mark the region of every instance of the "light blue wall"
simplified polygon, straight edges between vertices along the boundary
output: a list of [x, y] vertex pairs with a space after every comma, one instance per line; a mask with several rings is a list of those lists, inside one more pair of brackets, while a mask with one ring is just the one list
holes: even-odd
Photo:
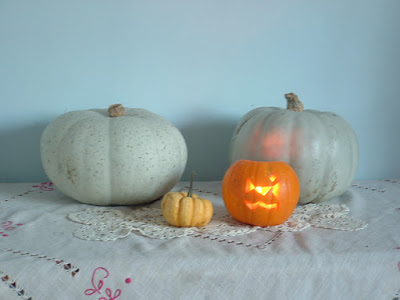
[[164, 116], [177, 126], [185, 136], [189, 150], [189, 160], [184, 176], [185, 180], [193, 168], [198, 174], [197, 180], [220, 180], [228, 164], [228, 144], [237, 121], [248, 111], [259, 106], [285, 106], [284, 92], [295, 92], [300, 96], [307, 108], [336, 112], [347, 120], [356, 131], [360, 144], [360, 164], [356, 179], [400, 178], [400, 99], [400, 0], [269, 1], [204, 0], [198, 1], [177, 0], [115, 1], [96, 0], [34, 1], [0, 0], [0, 182], [42, 181], [47, 179], [41, 167], [39, 148], [40, 135], [45, 126], [60, 114], [74, 110], [104, 107], [119, 102], [129, 107], [142, 107]]

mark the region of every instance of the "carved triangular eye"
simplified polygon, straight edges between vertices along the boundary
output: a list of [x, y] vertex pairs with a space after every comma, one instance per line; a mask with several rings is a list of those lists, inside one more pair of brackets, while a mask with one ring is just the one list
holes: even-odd
[[260, 187], [262, 186], [257, 186], [255, 189], [258, 193], [264, 196], [270, 191], [272, 187], [270, 186], [266, 186]]
[[251, 180], [248, 177], [246, 181], [245, 193], [247, 193], [255, 189], [255, 187]]
[[276, 197], [278, 193], [280, 185], [276, 181], [276, 176], [272, 175], [270, 177], [271, 185], [263, 186], [255, 186], [253, 182], [248, 178], [246, 181], [245, 193], [248, 193], [254, 190], [260, 194], [264, 196], [272, 189], [272, 192]]

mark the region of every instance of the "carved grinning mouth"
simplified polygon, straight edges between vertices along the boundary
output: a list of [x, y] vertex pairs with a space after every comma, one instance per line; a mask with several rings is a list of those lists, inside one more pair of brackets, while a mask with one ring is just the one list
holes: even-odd
[[267, 204], [261, 201], [258, 201], [254, 203], [252, 203], [246, 200], [244, 200], [244, 202], [248, 208], [249, 207], [252, 210], [259, 208], [269, 209], [273, 209], [278, 210], [279, 208], [279, 203], [277, 203]]

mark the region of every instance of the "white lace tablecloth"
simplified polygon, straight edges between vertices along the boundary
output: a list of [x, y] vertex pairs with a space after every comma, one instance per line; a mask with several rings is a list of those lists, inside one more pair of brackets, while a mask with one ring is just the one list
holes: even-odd
[[[278, 227], [259, 228], [238, 223], [227, 214], [220, 194], [220, 182], [195, 182], [195, 193], [213, 202], [215, 213], [210, 224], [203, 228], [176, 228], [167, 225], [161, 216], [160, 201], [138, 207], [103, 207], [81, 204], [63, 195], [50, 183], [0, 184], [0, 300], [25, 299], [39, 300], [76, 299], [90, 300], [139, 299], [392, 299], [400, 297], [400, 180], [381, 180], [377, 181], [356, 181], [344, 195], [321, 205], [300, 206], [286, 223]], [[179, 183], [173, 190], [186, 190], [187, 183]]]

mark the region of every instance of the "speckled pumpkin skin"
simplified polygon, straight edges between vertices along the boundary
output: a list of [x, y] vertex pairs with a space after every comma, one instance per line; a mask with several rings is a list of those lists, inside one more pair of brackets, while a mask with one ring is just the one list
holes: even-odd
[[50, 123], [43, 132], [41, 140], [41, 156], [44, 169], [48, 177], [61, 192], [83, 203], [99, 205], [130, 205], [146, 203], [154, 200], [164, 195], [180, 180], [187, 162], [187, 148], [182, 133], [167, 120], [149, 111], [142, 109], [126, 108], [125, 116], [112, 118], [108, 116], [107, 109], [96, 109], [70, 112], [62, 115]]
[[329, 200], [344, 193], [351, 184], [357, 169], [359, 160], [359, 147], [356, 135], [350, 125], [341, 117], [333, 113], [313, 110], [306, 110], [299, 112], [273, 107], [260, 107], [249, 112], [239, 121], [230, 144], [230, 159], [232, 163], [238, 160], [245, 159], [259, 161], [283, 161], [289, 164], [296, 172], [300, 182], [301, 190], [299, 203], [304, 204], [312, 202], [317, 203]]

